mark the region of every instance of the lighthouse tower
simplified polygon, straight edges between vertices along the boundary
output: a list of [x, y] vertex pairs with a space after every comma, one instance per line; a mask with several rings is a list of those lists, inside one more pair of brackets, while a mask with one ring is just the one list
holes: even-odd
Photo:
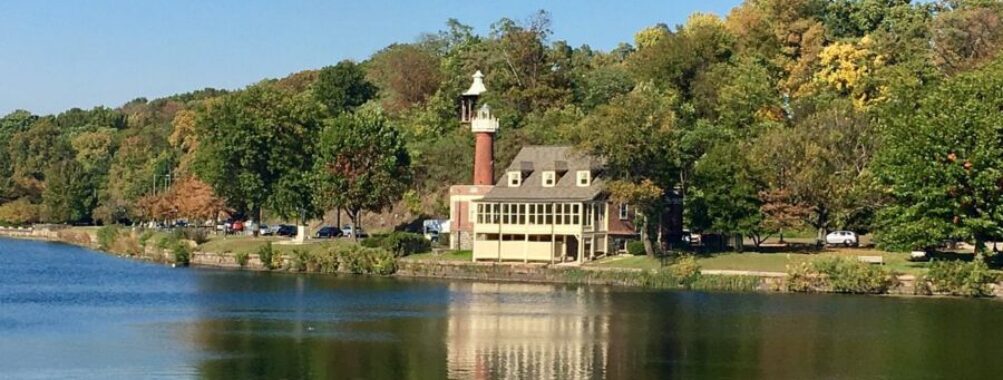
[[499, 123], [497, 119], [491, 115], [489, 107], [485, 104], [479, 110], [471, 122], [471, 130], [475, 136], [474, 176], [473, 175], [474, 185], [494, 185], [494, 156], [493, 152], [494, 136], [499, 127]]
[[472, 75], [473, 81], [469, 89], [462, 94], [460, 102], [460, 117], [461, 123], [468, 124], [475, 136], [474, 185], [489, 186], [494, 184], [494, 156], [493, 152], [494, 142], [494, 137], [499, 125], [498, 120], [491, 115], [490, 108], [485, 104], [475, 111], [481, 94], [487, 91], [483, 81], [484, 76], [479, 70]]
[[475, 137], [473, 184], [450, 186], [450, 219], [448, 231], [450, 235], [450, 249], [471, 249], [473, 238], [472, 234], [475, 216], [472, 202], [481, 198], [494, 187], [494, 138], [499, 128], [498, 119], [493, 116], [489, 107], [485, 104], [477, 108], [480, 96], [488, 90], [483, 81], [484, 75], [478, 70], [473, 76], [473, 81], [469, 89], [461, 95], [459, 115], [461, 123], [469, 126]]

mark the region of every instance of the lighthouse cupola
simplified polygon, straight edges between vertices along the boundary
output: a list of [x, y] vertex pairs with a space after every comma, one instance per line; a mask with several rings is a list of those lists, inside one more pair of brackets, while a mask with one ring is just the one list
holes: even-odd
[[460, 105], [460, 121], [463, 123], [471, 123], [475, 116], [476, 108], [481, 94], [487, 91], [483, 81], [484, 76], [478, 69], [473, 76], [473, 81], [469, 89], [464, 92], [461, 96]]

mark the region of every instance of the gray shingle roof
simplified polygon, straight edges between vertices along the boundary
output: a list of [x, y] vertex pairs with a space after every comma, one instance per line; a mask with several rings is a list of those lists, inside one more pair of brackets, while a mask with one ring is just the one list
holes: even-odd
[[[594, 199], [605, 189], [602, 173], [604, 161], [599, 158], [579, 152], [569, 146], [528, 146], [521, 149], [504, 172], [521, 171], [523, 175], [521, 186], [509, 187], [507, 174], [503, 174], [493, 189], [484, 196], [483, 201], [582, 201]], [[576, 182], [578, 170], [590, 170], [592, 179], [589, 186], [578, 186]], [[558, 178], [554, 187], [543, 187], [543, 177], [544, 171], [555, 171]]]

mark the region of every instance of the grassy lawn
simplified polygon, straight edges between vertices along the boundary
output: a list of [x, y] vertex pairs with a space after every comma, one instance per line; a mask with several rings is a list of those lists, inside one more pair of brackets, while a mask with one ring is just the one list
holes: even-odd
[[613, 268], [642, 269], [656, 269], [661, 267], [661, 263], [658, 259], [645, 256], [619, 255], [621, 256], [616, 256], [605, 258], [593, 263], [584, 264], [590, 266]]
[[[756, 252], [736, 253], [723, 253], [705, 256], [698, 256], [698, 262], [703, 270], [738, 270], [764, 272], [786, 272], [788, 265], [834, 257], [841, 257], [854, 258], [858, 256], [882, 256], [887, 268], [900, 273], [915, 274], [923, 271], [926, 263], [916, 263], [907, 261], [908, 253], [893, 253], [867, 249], [833, 249], [822, 252], [812, 254], [800, 253], [760, 253]], [[660, 260], [643, 256], [619, 256], [605, 259], [587, 265], [603, 267], [649, 269], [656, 269], [661, 267]]]
[[327, 251], [336, 246], [347, 244], [355, 244], [355, 242], [349, 239], [336, 239], [308, 240], [303, 244], [280, 244], [291, 239], [278, 237], [225, 236], [212, 236], [210, 241], [199, 247], [199, 250], [206, 252], [222, 253], [226, 252], [237, 253], [257, 253], [260, 248], [271, 242], [274, 250], [282, 254], [290, 254], [295, 250], [303, 250], [313, 253]]
[[462, 250], [460, 251], [447, 251], [439, 253], [427, 253], [411, 255], [407, 257], [408, 260], [421, 261], [465, 261], [469, 262], [472, 261], [472, 252], [468, 250]]

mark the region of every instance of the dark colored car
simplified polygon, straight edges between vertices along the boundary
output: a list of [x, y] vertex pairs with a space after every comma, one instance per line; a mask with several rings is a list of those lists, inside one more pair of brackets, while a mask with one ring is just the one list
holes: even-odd
[[343, 236], [342, 230], [336, 227], [324, 226], [318, 230], [315, 234], [315, 238], [334, 238]]
[[289, 225], [280, 225], [274, 234], [277, 236], [295, 237], [298, 233], [298, 229], [295, 226]]

